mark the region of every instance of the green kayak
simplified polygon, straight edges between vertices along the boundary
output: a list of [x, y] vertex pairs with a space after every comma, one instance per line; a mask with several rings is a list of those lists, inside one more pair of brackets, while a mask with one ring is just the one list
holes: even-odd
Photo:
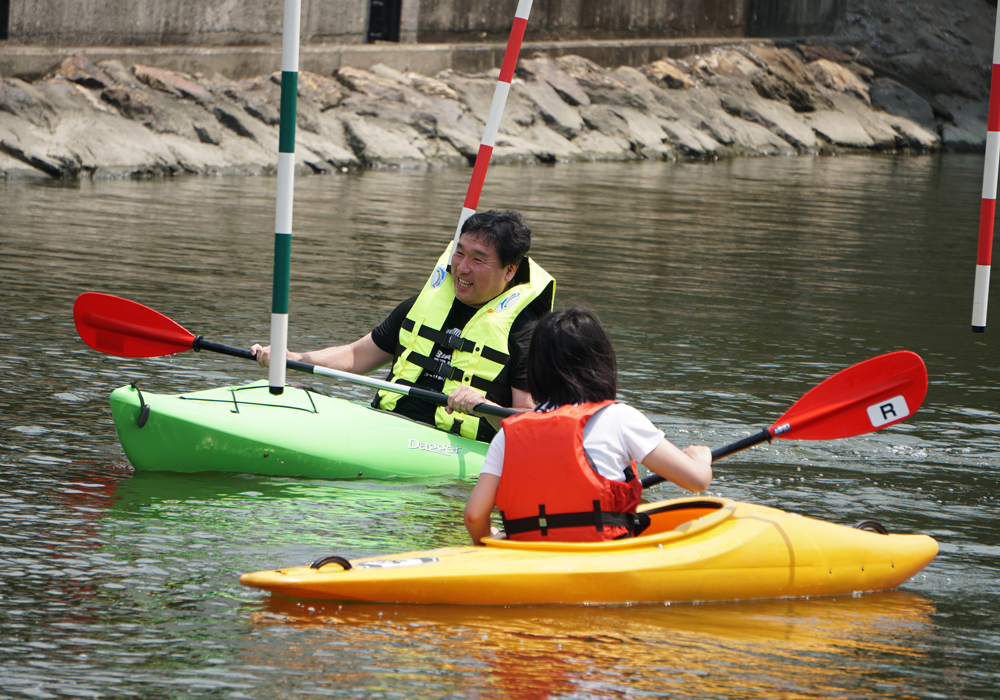
[[131, 464], [138, 470], [164, 470], [182, 472], [218, 471], [330, 479], [373, 478], [475, 477], [479, 473], [488, 444], [445, 433], [424, 424], [359, 403], [333, 397], [305, 388], [288, 386], [280, 396], [270, 394], [267, 380], [246, 385], [218, 388], [177, 395], [161, 395], [139, 390], [131, 385], [114, 390], [109, 400], [119, 439]]

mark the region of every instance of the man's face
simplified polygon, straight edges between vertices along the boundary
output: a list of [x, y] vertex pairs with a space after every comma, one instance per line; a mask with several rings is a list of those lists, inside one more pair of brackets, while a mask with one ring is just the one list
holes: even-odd
[[462, 235], [452, 257], [451, 263], [455, 289], [455, 295], [458, 300], [472, 307], [479, 308], [503, 292], [517, 270], [516, 264], [502, 267], [493, 245], [475, 232], [470, 232]]

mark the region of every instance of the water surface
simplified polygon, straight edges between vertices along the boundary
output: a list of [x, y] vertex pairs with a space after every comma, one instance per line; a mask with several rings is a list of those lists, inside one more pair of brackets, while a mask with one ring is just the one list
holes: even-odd
[[[81, 291], [107, 292], [145, 303], [212, 341], [245, 346], [268, 337], [275, 180], [258, 178], [98, 182], [0, 181], [0, 638], [0, 697], [443, 697], [500, 698], [994, 697], [1000, 680], [1000, 548], [996, 534], [1000, 457], [998, 303], [984, 335], [969, 331], [983, 160], [981, 156], [772, 158], [693, 164], [607, 164], [492, 168], [481, 203], [523, 210], [535, 230], [534, 256], [559, 280], [558, 302], [586, 302], [604, 319], [619, 353], [623, 399], [645, 411], [675, 442], [721, 446], [768, 425], [809, 388], [841, 368], [884, 352], [908, 348], [924, 357], [931, 381], [926, 402], [914, 418], [879, 433], [831, 442], [777, 442], [720, 461], [710, 492], [847, 524], [875, 518], [897, 532], [925, 532], [938, 539], [942, 551], [929, 568], [898, 591], [858, 597], [667, 606], [502, 609], [297, 603], [272, 599], [238, 585], [240, 572], [303, 563], [330, 552], [351, 556], [466, 543], [460, 516], [471, 482], [404, 484], [133, 472], [117, 442], [106, 398], [112, 389], [136, 379], [145, 390], [174, 393], [263, 378], [257, 365], [204, 352], [141, 361], [100, 355], [79, 342], [72, 321], [72, 302]], [[467, 170], [363, 172], [297, 180], [289, 345], [303, 350], [355, 340], [420, 285], [454, 230], [468, 178]], [[364, 399], [369, 389], [328, 383], [336, 395]], [[681, 495], [665, 483], [651, 496]]]

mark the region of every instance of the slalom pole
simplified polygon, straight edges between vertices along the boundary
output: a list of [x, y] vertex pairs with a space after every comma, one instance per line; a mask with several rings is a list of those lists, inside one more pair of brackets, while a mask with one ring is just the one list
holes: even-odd
[[[281, 72], [281, 84], [275, 236], [270, 345], [273, 357], [285, 358], [287, 350], [290, 264], [294, 186], [295, 139], [301, 10], [301, 0], [284, 0], [284, 10]], [[269, 368], [269, 392], [275, 396], [284, 392], [286, 363], [273, 361]]]
[[475, 162], [471, 179], [454, 237], [452, 251], [457, 247], [463, 225], [468, 218], [475, 214], [507, 99], [533, 0], [519, 0], [509, 39], [506, 48], [495, 92]]
[[983, 182], [972, 319], [972, 332], [984, 332], [986, 323], [991, 265], [991, 253], [993, 240], [998, 177], [1000, 166], [1000, 11], [997, 11], [992, 72]]

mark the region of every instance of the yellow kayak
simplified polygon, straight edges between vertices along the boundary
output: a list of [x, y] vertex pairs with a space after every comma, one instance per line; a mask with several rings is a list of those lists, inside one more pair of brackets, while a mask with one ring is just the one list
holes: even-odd
[[639, 537], [603, 543], [520, 542], [488, 537], [482, 547], [454, 547], [348, 560], [336, 556], [324, 557], [311, 565], [243, 574], [241, 584], [294, 598], [395, 603], [439, 603], [472, 605], [665, 603], [821, 596], [893, 589], [916, 575], [937, 555], [938, 543], [930, 536], [887, 534], [820, 521], [771, 508], [719, 498], [686, 498], [647, 504], [639, 508], [651, 517], [652, 525]]

